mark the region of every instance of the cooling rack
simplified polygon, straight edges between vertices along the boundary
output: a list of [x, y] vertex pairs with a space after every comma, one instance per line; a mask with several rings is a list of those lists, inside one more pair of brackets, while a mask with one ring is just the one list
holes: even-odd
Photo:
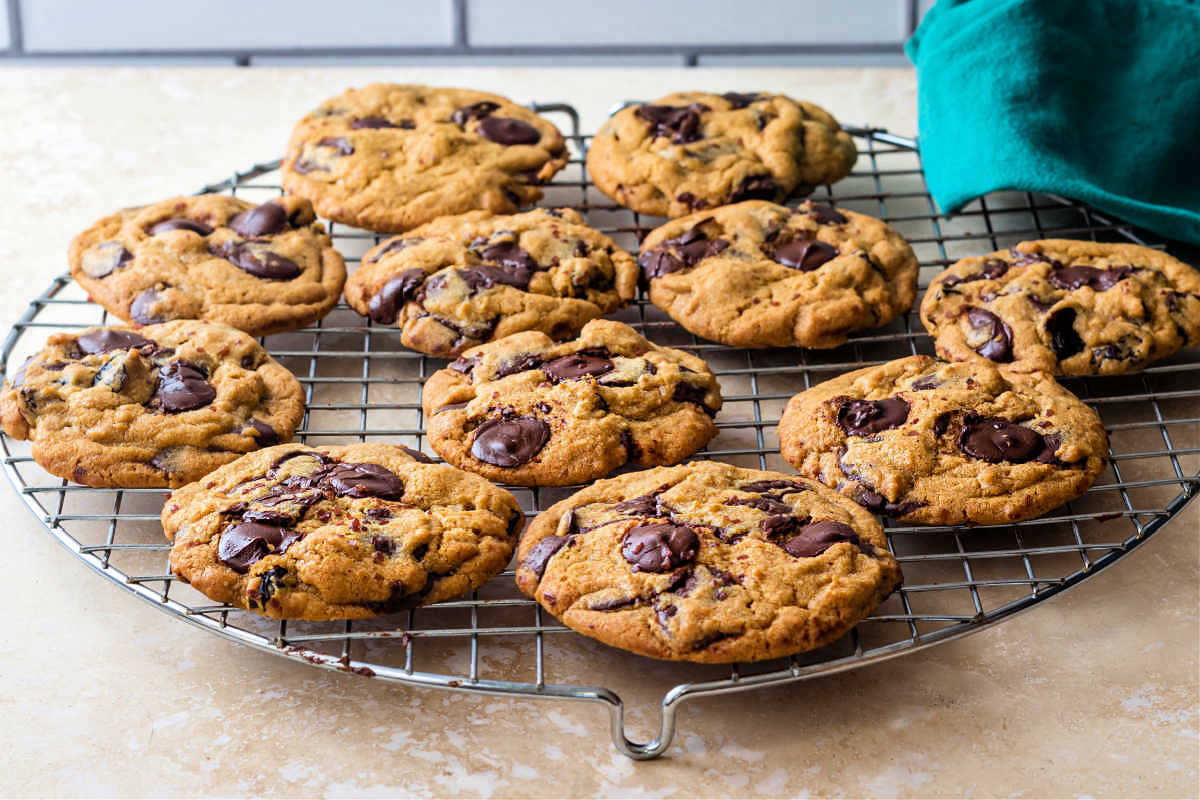
[[[31, 460], [28, 444], [0, 435], [4, 469], [14, 488], [51, 535], [91, 568], [136, 596], [185, 622], [266, 652], [384, 681], [463, 692], [599, 703], [607, 709], [615, 748], [633, 759], [655, 758], [667, 749], [675, 733], [677, 710], [688, 700], [827, 675], [911, 652], [981, 630], [1062, 592], [1111, 564], [1155, 533], [1196, 494], [1200, 479], [1200, 356], [1193, 348], [1131, 376], [1070, 378], [1063, 382], [1100, 413], [1111, 435], [1110, 466], [1087, 495], [1040, 519], [994, 527], [912, 527], [885, 521], [890, 547], [902, 564], [907, 583], [852, 632], [834, 645], [789, 659], [725, 666], [662, 663], [614, 650], [571, 632], [516, 590], [510, 569], [467, 597], [370, 621], [319, 623], [272, 621], [210, 601], [171, 576], [159, 522], [163, 490], [104, 490], [75, 486], [46, 474]], [[922, 263], [921, 286], [956, 258], [1003, 248], [1027, 238], [1062, 237], [1146, 243], [1129, 227], [1063, 198], [1017, 193], [994, 193], [950, 217], [938, 215], [926, 187], [915, 141], [872, 128], [851, 129], [861, 152], [856, 171], [834, 187], [819, 187], [813, 196], [885, 219], [911, 242]], [[306, 390], [307, 410], [297, 438], [316, 445], [375, 440], [421, 448], [424, 428], [420, 400], [423, 381], [446, 362], [403, 349], [397, 330], [375, 326], [342, 304], [314, 328], [264, 338], [266, 349], [295, 373]], [[721, 459], [744, 467], [789, 470], [778, 454], [777, 423], [787, 399], [800, 390], [853, 368], [933, 350], [915, 314], [857, 336], [836, 350], [737, 350], [697, 340], [641, 298], [616, 316], [660, 344], [684, 348], [706, 358], [721, 382], [725, 404], [716, 421], [721, 432], [698, 457]], [[548, 188], [541, 205], [572, 207], [630, 251], [656, 222], [617, 207], [590, 185], [584, 165], [587, 143], [574, 108], [564, 103], [530, 106], [570, 131], [571, 162]], [[49, 333], [107, 322], [105, 313], [65, 274], [34, 300], [7, 336], [1, 359], [6, 369], [36, 350]], [[259, 202], [279, 194], [278, 161], [255, 166], [202, 189]], [[382, 237], [331, 223], [328, 228], [351, 268]], [[574, 490], [510, 488], [531, 516]]]

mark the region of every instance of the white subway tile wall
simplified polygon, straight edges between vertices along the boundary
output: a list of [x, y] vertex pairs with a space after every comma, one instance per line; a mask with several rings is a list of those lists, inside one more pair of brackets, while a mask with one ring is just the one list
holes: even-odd
[[528, 66], [905, 66], [902, 44], [934, 0], [756, 0], [753, 5], [729, 0], [376, 0], [208, 0], [203, 4], [149, 0], [0, 0], [0, 64], [173, 64], [265, 66], [416, 64]]

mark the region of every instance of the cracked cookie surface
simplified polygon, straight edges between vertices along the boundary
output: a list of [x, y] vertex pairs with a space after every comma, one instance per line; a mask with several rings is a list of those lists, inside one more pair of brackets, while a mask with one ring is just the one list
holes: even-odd
[[332, 447], [282, 445], [250, 454], [171, 494], [163, 508], [163, 531], [173, 543], [170, 555], [171, 570], [211, 599], [275, 618], [321, 620], [371, 617], [453, 598], [479, 587], [508, 564], [524, 517], [514, 497], [477, 476], [432, 461], [408, 448], [370, 443]]
[[478, 209], [508, 214], [543, 197], [539, 187], [567, 164], [565, 141], [553, 123], [501, 96], [472, 90], [380, 83], [350, 90], [323, 103], [297, 123], [281, 167], [283, 187], [290, 194], [310, 199], [321, 217], [379, 232], [402, 232], [445, 215]]
[[1024, 374], [1002, 369], [982, 359], [949, 363], [925, 356], [914, 356], [840, 375], [791, 398], [778, 426], [782, 455], [796, 470], [846, 494], [874, 512], [907, 521], [935, 524], [1002, 524], [1036, 517], [1086, 492], [1105, 466], [1108, 440], [1102, 422], [1094, 411], [1044, 373]]
[[586, 322], [624, 306], [635, 297], [638, 269], [633, 257], [604, 235], [587, 226], [580, 215], [571, 209], [538, 209], [520, 214], [496, 216], [483, 211], [443, 218], [370, 249], [346, 286], [347, 303], [376, 323], [399, 327], [403, 345], [431, 355], [452, 358], [473, 346], [523, 331], [538, 330], [558, 340], [575, 336]]
[[1020, 371], [1040, 371], [1062, 375], [1117, 374], [1137, 370], [1186, 346], [1200, 344], [1200, 273], [1164, 252], [1132, 244], [1113, 244], [1071, 240], [1024, 241], [1012, 249], [960, 260], [932, 281], [921, 305], [921, 320], [934, 338], [938, 354], [953, 361], [982, 357]]
[[646, 466], [676, 463], [697, 451], [718, 432], [712, 418], [722, 405], [718, 382], [702, 359], [679, 350], [656, 346], [622, 323], [597, 319], [585, 325], [578, 339], [556, 344], [543, 334], [530, 331], [473, 349], [426, 381], [422, 403], [432, 448], [450, 463], [497, 481], [525, 485], [569, 485], [600, 477], [627, 463]]
[[199, 319], [226, 324], [257, 336], [300, 328], [327, 315], [340, 297], [346, 276], [345, 264], [307, 201], [299, 198], [280, 198], [257, 205], [224, 194], [174, 198], [119, 212], [99, 221], [72, 241], [69, 252], [70, 272], [94, 300], [121, 319], [138, 324], [152, 324], [179, 319]]
[[848, 175], [857, 157], [854, 141], [823, 108], [779, 94], [682, 92], [669, 95], [652, 103], [630, 106], [616, 113], [601, 126], [590, 146], [586, 165], [596, 187], [616, 202], [646, 215], [678, 217], [700, 210], [749, 199], [762, 199], [780, 202], [793, 193], [811, 191], [813, 186], [835, 182]]
[[246, 333], [221, 325], [195, 321], [176, 321], [142, 328], [99, 327], [50, 337], [43, 348], [10, 376], [0, 396], [0, 414], [5, 432], [17, 439], [32, 439], [34, 460], [51, 474], [93, 487], [177, 487], [194, 480], [256, 448], [290, 440], [304, 413], [303, 391], [297, 379]]
[[865, 215], [808, 201], [795, 210], [764, 201], [748, 201], [676, 219], [652, 231], [643, 242], [639, 259], [652, 302], [692, 333], [734, 347], [790, 347], [831, 348], [843, 343], [852, 332], [883, 325], [909, 309], [915, 299], [919, 264], [911, 248], [897, 232], [881, 221]]
[[654, 658], [719, 663], [763, 660], [810, 650], [837, 640], [865, 617], [902, 581], [899, 565], [890, 553], [880, 524], [863, 507], [812, 481], [779, 473], [739, 468], [717, 462], [696, 462], [632, 473], [601, 481], [553, 505], [532, 521], [520, 541], [516, 579], [520, 589], [573, 629], [604, 643]]

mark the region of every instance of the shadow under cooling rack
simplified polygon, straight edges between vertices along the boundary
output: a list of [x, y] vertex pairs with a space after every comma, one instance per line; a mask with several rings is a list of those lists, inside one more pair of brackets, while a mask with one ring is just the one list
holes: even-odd
[[[903, 566], [906, 583], [842, 641], [790, 659], [726, 666], [662, 663], [627, 654], [574, 634], [517, 591], [510, 569], [467, 597], [374, 620], [330, 623], [278, 622], [213, 603], [171, 575], [159, 520], [164, 490], [95, 490], [69, 484], [42, 471], [30, 457], [28, 444], [0, 436], [6, 474], [34, 514], [76, 556], [118, 585], [184, 621], [258, 649], [328, 668], [414, 685], [461, 691], [599, 702], [609, 709], [613, 744], [632, 758], [652, 758], [664, 752], [674, 736], [676, 711], [684, 700], [809, 678], [860, 666], [962, 636], [1009, 617], [1089, 577], [1146, 540], [1195, 496], [1200, 480], [1200, 355], [1191, 349], [1133, 375], [1065, 379], [1063, 383], [1099, 412], [1111, 436], [1110, 465], [1088, 494], [1038, 520], [992, 527], [915, 527], [886, 523], [889, 545]], [[922, 264], [921, 285], [957, 258], [1006, 248], [1024, 239], [1062, 237], [1145, 243], [1132, 230], [1072, 201], [1023, 193], [992, 194], [953, 216], [939, 215], [927, 191], [915, 142], [876, 129], [852, 129], [860, 148], [858, 167], [846, 180], [817, 190], [816, 198], [885, 219], [911, 243]], [[447, 362], [403, 349], [396, 329], [375, 326], [342, 304], [313, 328], [264, 338], [266, 349], [296, 374], [305, 389], [307, 408], [298, 437], [311, 445], [374, 441], [423, 448], [421, 393], [424, 380]], [[929, 339], [913, 313], [832, 350], [740, 350], [698, 340], [642, 298], [612, 317], [628, 323], [657, 343], [684, 349], [706, 358], [720, 380], [725, 404], [717, 420], [719, 434], [697, 458], [716, 458], [745, 467], [791, 471], [779, 455], [776, 428], [786, 400], [799, 391], [848, 370], [917, 353], [933, 353]], [[659, 223], [614, 205], [590, 185], [584, 166], [587, 144], [573, 107], [554, 104], [533, 106], [570, 131], [571, 162], [546, 190], [543, 206], [571, 206], [624, 247], [636, 251], [640, 237]], [[106, 315], [65, 275], [32, 303], [5, 342], [4, 365], [20, 363], [51, 332], [107, 322]], [[258, 202], [280, 194], [277, 162], [261, 164], [204, 188]], [[380, 236], [328, 222], [335, 243], [352, 269]], [[634, 741], [625, 732], [625, 709], [658, 708], [658, 724], [648, 741]], [[575, 490], [509, 487], [531, 516]]]

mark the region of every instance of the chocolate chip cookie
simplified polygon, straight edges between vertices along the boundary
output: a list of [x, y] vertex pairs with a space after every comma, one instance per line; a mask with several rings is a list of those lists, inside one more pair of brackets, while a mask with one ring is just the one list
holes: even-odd
[[844, 343], [850, 333], [885, 324], [909, 309], [915, 298], [919, 265], [916, 256], [903, 238], [886, 223], [865, 215], [808, 201], [795, 210], [764, 201], [754, 200], [694, 214], [663, 224], [644, 239], [639, 260], [653, 303], [694, 334], [734, 347], [800, 346], [827, 349]]
[[810, 103], [775, 94], [682, 92], [619, 111], [602, 126], [591, 143], [586, 164], [595, 186], [618, 203], [641, 213], [657, 216], [679, 217], [701, 210], [752, 198], [780, 202], [794, 193], [809, 193], [815, 185], [832, 183], [848, 175], [858, 155], [852, 139], [826, 111]]
[[202, 319], [229, 325], [257, 336], [299, 328], [318, 320], [335, 307], [346, 277], [344, 262], [322, 225], [316, 222], [311, 205], [301, 198], [280, 198], [255, 205], [226, 195], [202, 195], [169, 199], [138, 208], [125, 209], [103, 219], [75, 238], [68, 251], [71, 273], [93, 299], [117, 317], [137, 324], [152, 324], [179, 319]]
[[622, 323], [598, 319], [586, 324], [577, 340], [556, 344], [540, 332], [524, 332], [472, 350], [427, 380], [422, 397], [431, 447], [450, 463], [497, 481], [523, 485], [569, 485], [598, 478], [627, 463], [648, 466], [676, 463], [697, 451], [718, 433], [712, 419], [722, 405], [718, 383], [704, 361], [683, 351], [656, 346]]
[[168, 499], [161, 514], [164, 533], [174, 544], [170, 553], [171, 571], [214, 600], [275, 618], [321, 620], [371, 617], [457, 597], [480, 586], [508, 564], [524, 517], [514, 497], [477, 476], [437, 463], [408, 448], [377, 444], [358, 444], [339, 447], [278, 446], [248, 455], [175, 492]]
[[1200, 272], [1163, 252], [1132, 244], [1113, 244], [1071, 240], [1024, 241], [1010, 250], [960, 260], [932, 281], [921, 306], [921, 320], [935, 339], [938, 355], [957, 361], [980, 356], [1020, 371], [1041, 371], [1062, 375], [1116, 374], [1137, 370], [1186, 346], [1200, 343]]
[[375, 231], [402, 232], [442, 216], [479, 209], [508, 214], [541, 198], [543, 184], [568, 163], [564, 138], [552, 123], [498, 95], [471, 90], [374, 83], [327, 100], [303, 118], [293, 132], [281, 168], [283, 185], [287, 193], [310, 199], [322, 217]]
[[51, 335], [44, 348], [11, 375], [0, 394], [0, 420], [6, 433], [17, 439], [31, 439], [33, 459], [51, 474], [90, 486], [125, 488], [182, 486], [256, 448], [288, 441], [303, 417], [304, 395], [298, 380], [247, 334], [226, 326], [196, 321], [175, 321], [138, 329], [96, 326], [77, 333]]
[[1105, 429], [1094, 411], [1044, 373], [1020, 374], [979, 359], [950, 363], [924, 356], [914, 356], [844, 374], [792, 397], [779, 424], [781, 455], [800, 472], [844, 493], [873, 512], [908, 521], [935, 524], [1004, 524], [1038, 516], [1084, 493], [1104, 468], [1108, 448]]
[[441, 219], [371, 249], [345, 287], [348, 304], [378, 324], [399, 326], [403, 345], [431, 355], [453, 358], [468, 348], [522, 331], [538, 330], [558, 340], [575, 336], [587, 321], [624, 306], [635, 297], [638, 269], [632, 255], [617, 247], [610, 238], [588, 227], [578, 213], [569, 209], [538, 209], [521, 214], [496, 216], [482, 211]]
[[837, 640], [864, 618], [901, 582], [901, 572], [877, 520], [852, 501], [812, 481], [774, 472], [742, 469], [718, 462], [696, 462], [674, 467], [661, 467], [601, 481], [555, 504], [534, 519], [520, 541], [516, 579], [520, 589], [574, 630], [610, 645], [655, 658], [718, 663], [776, 658], [816, 648]]

